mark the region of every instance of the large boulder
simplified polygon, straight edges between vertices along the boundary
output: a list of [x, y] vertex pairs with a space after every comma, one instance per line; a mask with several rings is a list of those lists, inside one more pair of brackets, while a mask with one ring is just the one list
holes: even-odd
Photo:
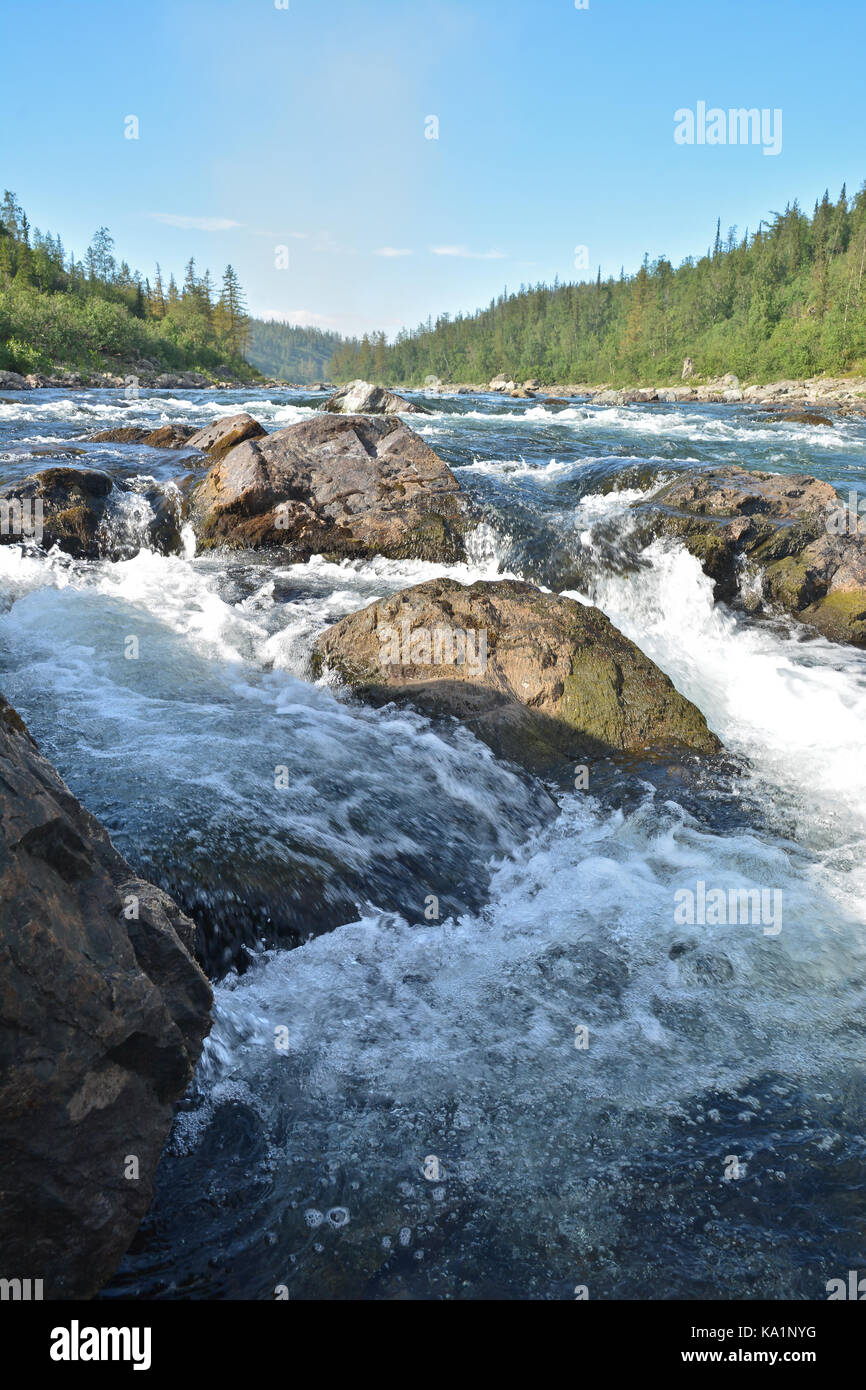
[[130, 1243], [151, 1200], [155, 1170], [172, 1121], [174, 1104], [186, 1091], [210, 1024], [211, 988], [192, 956], [194, 926], [164, 892], [137, 878], [97, 821], [81, 806], [37, 748], [16, 712], [0, 699], [0, 1144], [0, 1269], [6, 1278], [43, 1279], [45, 1298], [89, 1298], [107, 1282]]
[[463, 556], [463, 537], [470, 524], [470, 504], [447, 465], [402, 421], [392, 418], [317, 414], [288, 428], [239, 445], [217, 462], [190, 497], [193, 526], [202, 547], [226, 544], [235, 547], [284, 546], [295, 561], [320, 552], [333, 557], [363, 557], [378, 553], [393, 558], [417, 557], [449, 563]]
[[758, 582], [748, 590], [750, 606], [776, 605], [830, 639], [866, 646], [866, 542], [860, 519], [848, 517], [833, 486], [804, 474], [752, 473], [732, 465], [686, 473], [658, 491], [645, 505], [652, 512], [651, 531], [676, 535], [700, 561], [706, 573], [714, 580], [718, 599], [736, 599], [745, 572]]
[[339, 389], [323, 404], [322, 409], [331, 413], [351, 415], [358, 414], [396, 415], [409, 413], [414, 414], [432, 414], [427, 408], [416, 403], [408, 401], [385, 388], [379, 387], [359, 379]]
[[55, 545], [76, 559], [129, 559], [144, 548], [175, 554], [180, 548], [180, 495], [176, 489], [155, 484], [114, 483], [107, 474], [98, 470], [57, 466], [0, 487], [0, 543], [35, 542], [47, 551]]
[[693, 751], [713, 754], [722, 748], [700, 711], [679, 693], [668, 678], [596, 608], [545, 592], [521, 581], [480, 581], [467, 587], [449, 579], [436, 579], [400, 592], [342, 620], [319, 637], [314, 654], [314, 672], [330, 672], [375, 702], [405, 699], [431, 714], [456, 716], [499, 753], [538, 772], [551, 770], [566, 761], [625, 752], [652, 757]]

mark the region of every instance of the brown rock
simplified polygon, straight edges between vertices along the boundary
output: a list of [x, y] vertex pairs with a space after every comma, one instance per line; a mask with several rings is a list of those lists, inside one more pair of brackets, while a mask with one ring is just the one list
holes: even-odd
[[86, 442], [140, 444], [155, 448], [176, 449], [189, 447], [189, 440], [195, 433], [194, 427], [175, 424], [158, 427], [154, 431], [138, 427], [119, 427], [86, 436]]
[[151, 1200], [155, 1170], [172, 1120], [174, 1102], [184, 1095], [210, 1025], [211, 988], [191, 956], [193, 925], [165, 893], [138, 879], [112, 845], [104, 828], [81, 806], [35, 746], [18, 714], [0, 699], [0, 1199], [0, 1268], [4, 1277], [43, 1279], [45, 1298], [88, 1298], [111, 1277]]
[[187, 439], [187, 447], [194, 448], [215, 458], [221, 457], [230, 450], [247, 440], [263, 437], [267, 433], [259, 422], [246, 412], [240, 412], [234, 416], [218, 419], [205, 428], [194, 433]]
[[328, 669], [376, 702], [405, 699], [429, 713], [456, 716], [497, 752], [536, 771], [550, 771], [563, 761], [625, 752], [661, 757], [687, 750], [713, 754], [722, 747], [698, 709], [677, 692], [670, 680], [596, 608], [543, 592], [520, 581], [477, 582], [467, 588], [450, 579], [437, 579], [405, 590], [344, 619], [321, 635], [315, 650], [314, 670]]
[[205, 546], [223, 543], [236, 547], [284, 546], [297, 561], [319, 552], [342, 557], [381, 554], [395, 559], [410, 556], [451, 562], [463, 555], [463, 536], [470, 524], [471, 508], [454, 475], [428, 445], [400, 420], [361, 416], [336, 416], [321, 413], [279, 432], [241, 444], [217, 462], [191, 496], [191, 515], [199, 542]]

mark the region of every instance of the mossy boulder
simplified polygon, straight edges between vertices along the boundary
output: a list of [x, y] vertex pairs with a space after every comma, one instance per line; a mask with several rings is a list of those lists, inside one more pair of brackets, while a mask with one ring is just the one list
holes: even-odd
[[100, 533], [113, 485], [110, 477], [102, 471], [69, 467], [55, 467], [0, 487], [0, 497], [5, 523], [0, 533], [0, 542], [14, 543], [29, 539], [48, 549], [57, 544], [66, 552], [77, 558], [92, 558], [101, 554]]
[[638, 508], [644, 519], [644, 540], [661, 533], [679, 537], [714, 582], [717, 599], [737, 600], [744, 575], [758, 580], [749, 590], [749, 606], [779, 608], [831, 640], [866, 646], [866, 539], [861, 518], [847, 516], [835, 488], [808, 475], [752, 472], [732, 466], [688, 472], [662, 488]]
[[56, 546], [76, 559], [128, 559], [144, 548], [170, 554], [180, 551], [180, 494], [176, 489], [155, 483], [139, 486], [114, 481], [101, 470], [57, 466], [0, 487], [0, 543], [35, 543], [47, 551]]
[[700, 711], [676, 690], [669, 678], [614, 626], [599, 609], [541, 591], [521, 581], [481, 581], [466, 587], [451, 579], [436, 579], [400, 592], [342, 620], [319, 638], [313, 656], [314, 673], [330, 672], [375, 703], [405, 699], [429, 714], [456, 717], [500, 754], [538, 772], [552, 771], [565, 762], [623, 753], [666, 758], [689, 751], [711, 755], [722, 748]]

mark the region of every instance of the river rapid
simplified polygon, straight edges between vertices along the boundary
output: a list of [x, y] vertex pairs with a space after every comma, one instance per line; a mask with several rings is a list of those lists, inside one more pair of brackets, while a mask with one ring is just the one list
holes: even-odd
[[[138, 871], [172, 892], [201, 925], [216, 992], [215, 1024], [157, 1175], [156, 1201], [106, 1297], [354, 1299], [825, 1299], [827, 1281], [866, 1267], [864, 1000], [866, 977], [866, 654], [811, 635], [794, 622], [719, 606], [696, 561], [672, 540], [635, 554], [632, 505], [665, 478], [703, 463], [812, 474], [847, 492], [866, 492], [866, 421], [848, 418], [831, 428], [781, 422], [748, 405], [546, 406], [491, 396], [427, 397], [433, 415], [408, 420], [450, 466], [485, 515], [460, 566], [404, 561], [287, 564], [276, 554], [150, 552], [110, 564], [0, 545], [0, 688], [64, 778]], [[731, 759], [690, 784], [638, 766], [591, 769], [589, 790], [543, 785], [497, 759], [465, 729], [398, 708], [371, 709], [308, 674], [310, 646], [327, 624], [396, 590], [443, 573], [465, 582], [513, 575], [597, 604], [700, 707]], [[16, 479], [56, 463], [97, 467], [146, 487], [190, 470], [176, 451], [80, 442], [85, 433], [122, 424], [203, 423], [245, 408], [272, 431], [306, 418], [322, 399], [302, 392], [44, 392], [0, 397], [0, 480]], [[675, 893], [697, 884], [782, 891], [783, 930], [676, 922]], [[128, 535], [146, 526], [145, 500], [115, 518]]]

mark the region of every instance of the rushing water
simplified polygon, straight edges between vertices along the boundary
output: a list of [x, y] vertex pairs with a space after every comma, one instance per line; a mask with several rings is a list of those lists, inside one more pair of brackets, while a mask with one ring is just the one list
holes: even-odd
[[[630, 507], [659, 478], [703, 462], [815, 474], [846, 492], [866, 489], [864, 422], [813, 429], [740, 406], [547, 407], [486, 397], [426, 398], [435, 415], [413, 422], [485, 510], [466, 564], [445, 571], [464, 581], [512, 573], [595, 602], [701, 707], [732, 759], [688, 786], [640, 768], [596, 770], [588, 792], [542, 786], [497, 760], [464, 729], [394, 708], [371, 710], [308, 678], [307, 654], [322, 627], [369, 602], [443, 570], [411, 561], [289, 565], [272, 555], [138, 556], [112, 565], [0, 548], [0, 686], [71, 786], [137, 867], [172, 891], [199, 920], [208, 963], [217, 975], [215, 1025], [158, 1174], [156, 1201], [109, 1295], [271, 1299], [280, 1285], [294, 1298], [570, 1298], [584, 1285], [592, 1298], [824, 1298], [826, 1281], [864, 1267], [864, 906], [866, 657], [778, 621], [718, 607], [696, 562], [674, 543], [657, 543], [636, 563]], [[300, 394], [45, 392], [0, 399], [0, 467], [5, 480], [60, 461], [165, 484], [189, 467], [176, 452], [75, 443], [85, 431], [120, 423], [202, 422], [246, 407], [271, 430], [304, 418], [318, 401]], [[714, 887], [772, 887], [784, 893], [784, 927], [677, 925], [673, 895], [701, 880]], [[128, 636], [139, 637], [139, 660], [124, 659]]]

